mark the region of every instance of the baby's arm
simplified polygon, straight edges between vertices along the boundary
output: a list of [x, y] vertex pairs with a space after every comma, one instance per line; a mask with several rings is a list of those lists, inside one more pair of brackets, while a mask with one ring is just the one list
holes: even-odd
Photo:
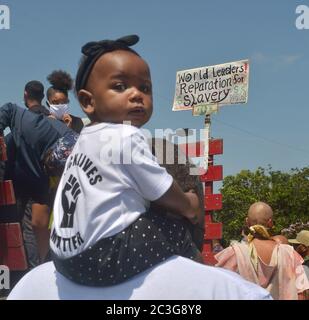
[[198, 197], [194, 191], [191, 191], [184, 193], [179, 186], [174, 180], [171, 186], [163, 196], [158, 199], [154, 201], [154, 204], [162, 207], [167, 210], [180, 215], [187, 218], [194, 224], [198, 222], [198, 217], [201, 213], [201, 210]]
[[127, 160], [131, 155], [132, 159], [132, 164], [128, 164], [123, 167], [127, 172], [129, 178], [129, 184], [140, 194], [146, 199], [152, 202], [154, 205], [162, 207], [167, 211], [187, 218], [193, 223], [198, 223], [198, 216], [202, 215], [198, 196], [193, 192], [188, 192], [184, 193], [180, 187], [170, 174], [168, 174], [165, 168], [161, 167], [153, 155], [145, 138], [140, 132], [135, 132], [135, 134], [131, 136], [130, 144], [126, 145], [129, 139], [126, 139], [123, 150]]

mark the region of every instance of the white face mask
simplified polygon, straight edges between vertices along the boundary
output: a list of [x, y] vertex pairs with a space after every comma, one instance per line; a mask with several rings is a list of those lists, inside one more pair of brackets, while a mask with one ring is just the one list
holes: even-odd
[[62, 120], [64, 114], [68, 113], [69, 105], [70, 104], [57, 104], [59, 105], [50, 104], [48, 101], [47, 103], [50, 108], [50, 113], [57, 118], [57, 119]]

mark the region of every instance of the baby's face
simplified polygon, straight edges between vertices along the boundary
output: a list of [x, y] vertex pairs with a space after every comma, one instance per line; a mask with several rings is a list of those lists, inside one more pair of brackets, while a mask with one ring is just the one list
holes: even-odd
[[93, 100], [93, 110], [92, 119], [97, 122], [103, 122], [122, 123], [129, 120], [133, 126], [140, 127], [147, 123], [151, 116], [153, 107], [152, 96], [152, 86], [150, 72], [148, 66], [145, 61], [130, 51], [118, 50], [103, 55], [96, 63], [88, 80], [86, 90], [92, 94]]

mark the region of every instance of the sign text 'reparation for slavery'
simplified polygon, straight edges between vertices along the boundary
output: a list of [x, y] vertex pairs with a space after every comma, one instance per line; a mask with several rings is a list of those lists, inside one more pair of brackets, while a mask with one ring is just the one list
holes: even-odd
[[242, 60], [234, 62], [212, 66], [180, 71], [176, 75], [176, 85], [174, 102], [173, 107], [173, 111], [184, 110], [189, 110], [196, 106], [202, 105], [217, 104], [222, 105], [243, 103], [247, 103], [248, 93], [249, 67], [249, 60]]

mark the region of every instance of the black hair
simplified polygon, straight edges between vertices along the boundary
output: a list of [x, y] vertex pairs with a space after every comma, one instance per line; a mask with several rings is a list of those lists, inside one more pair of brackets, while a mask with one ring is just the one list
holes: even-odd
[[104, 40], [96, 42], [89, 42], [84, 45], [81, 50], [83, 54], [80, 63], [78, 71], [76, 76], [75, 85], [76, 94], [82, 89], [86, 87], [88, 79], [93, 68], [96, 62], [100, 57], [106, 53], [118, 50], [130, 51], [140, 57], [140, 55], [129, 47], [133, 45], [139, 41], [139, 37], [136, 35], [131, 35], [120, 38], [116, 40]]
[[40, 101], [44, 98], [44, 87], [42, 83], [38, 81], [34, 80], [29, 82], [25, 85], [25, 87], [24, 91], [26, 91], [28, 95], [28, 98]]
[[50, 82], [51, 86], [47, 91], [47, 97], [48, 101], [49, 99], [55, 92], [59, 92], [63, 93], [67, 98], [68, 96], [68, 91], [72, 90], [73, 86], [73, 80], [71, 76], [67, 72], [60, 70], [55, 70], [57, 71], [53, 71], [49, 76], [48, 74], [47, 80]]

